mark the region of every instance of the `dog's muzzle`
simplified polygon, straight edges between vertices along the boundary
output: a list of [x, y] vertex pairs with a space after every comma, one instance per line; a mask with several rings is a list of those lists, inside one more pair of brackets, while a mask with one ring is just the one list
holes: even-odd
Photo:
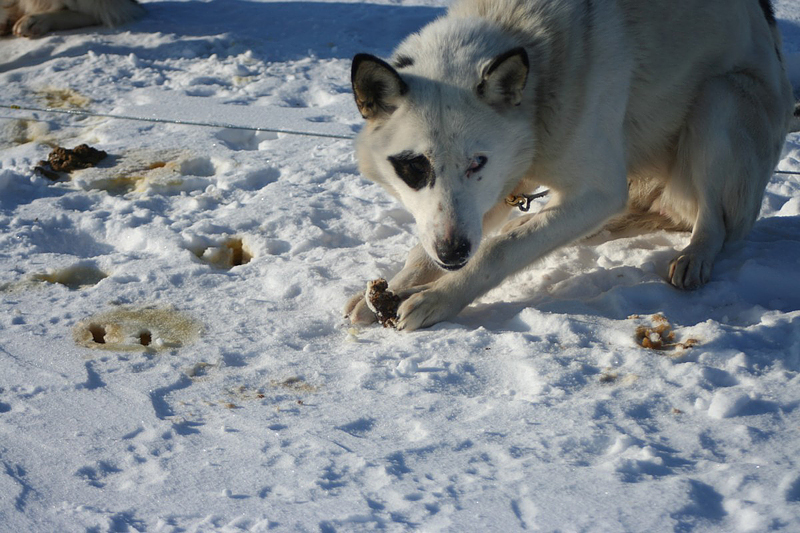
[[436, 260], [439, 266], [447, 270], [457, 270], [463, 267], [468, 261], [470, 255], [471, 247], [470, 241], [464, 238], [455, 238], [441, 241], [436, 244], [435, 250], [437, 255]]

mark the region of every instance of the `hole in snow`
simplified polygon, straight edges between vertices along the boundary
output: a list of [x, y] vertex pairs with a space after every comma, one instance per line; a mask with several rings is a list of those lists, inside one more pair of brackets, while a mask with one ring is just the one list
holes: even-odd
[[92, 338], [92, 342], [99, 344], [105, 344], [106, 329], [102, 325], [94, 323], [90, 323], [87, 328], [88, 332], [90, 333]]
[[194, 341], [202, 331], [200, 323], [174, 309], [166, 308], [141, 308], [122, 307], [94, 316], [77, 324], [73, 331], [75, 342], [80, 345], [89, 348], [119, 351], [154, 351], [178, 348]]
[[64, 285], [71, 290], [75, 290], [94, 285], [107, 277], [107, 274], [100, 270], [95, 265], [77, 264], [64, 269], [32, 276], [32, 280], [35, 281]]
[[146, 330], [141, 330], [143, 331], [140, 331], [138, 336], [140, 344], [143, 346], [148, 346], [151, 344], [152, 340], [152, 335], [150, 331]]
[[217, 246], [212, 246], [194, 250], [195, 255], [205, 262], [217, 268], [226, 269], [230, 269], [234, 267], [249, 263], [253, 257], [251, 252], [241, 238], [235, 237], [230, 239]]

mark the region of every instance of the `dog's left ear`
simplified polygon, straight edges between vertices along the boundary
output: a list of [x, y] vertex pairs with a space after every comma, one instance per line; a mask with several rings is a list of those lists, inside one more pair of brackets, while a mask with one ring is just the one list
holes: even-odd
[[355, 101], [362, 116], [369, 120], [382, 116], [388, 116], [398, 107], [400, 98], [408, 91], [408, 87], [394, 68], [384, 61], [372, 55], [360, 53], [355, 56], [352, 63], [351, 80]]
[[516, 106], [521, 103], [524, 89], [526, 84], [529, 70], [529, 61], [527, 53], [524, 48], [518, 47], [496, 56], [484, 70], [481, 81], [477, 87], [478, 96], [490, 105], [495, 106], [501, 105]]

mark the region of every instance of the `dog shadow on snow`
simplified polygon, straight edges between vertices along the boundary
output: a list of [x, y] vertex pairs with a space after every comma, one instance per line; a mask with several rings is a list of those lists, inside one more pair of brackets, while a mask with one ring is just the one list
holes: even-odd
[[[136, 22], [114, 29], [91, 27], [50, 34], [38, 39], [39, 46], [32, 50], [27, 46], [19, 48], [27, 51], [14, 54], [14, 37], [0, 38], [4, 51], [0, 64], [0, 73], [23, 67], [35, 66], [56, 58], [80, 57], [91, 51], [97, 54], [126, 55], [133, 54], [142, 59], [159, 60], [216, 55], [220, 58], [250, 50], [256, 59], [267, 61], [295, 60], [311, 56], [319, 58], [350, 58], [357, 52], [367, 52], [386, 57], [402, 39], [444, 13], [445, 9], [425, 6], [382, 5], [366, 3], [308, 2], [253, 2], [241, 0], [213, 0], [209, 2], [182, 2], [170, 1], [145, 3], [145, 15]], [[800, 25], [788, 20], [779, 20], [779, 26], [784, 36], [784, 47], [787, 53], [800, 53]], [[104, 40], [102, 36], [128, 32], [137, 37], [124, 44], [116, 40]], [[69, 43], [65, 36], [89, 33], [98, 37], [90, 42]], [[191, 41], [206, 37], [206, 49], [199, 52], [190, 48]], [[175, 35], [183, 38], [160, 44], [163, 35]]]
[[[800, 280], [795, 273], [800, 262], [800, 216], [766, 217], [757, 221], [747, 239], [726, 247], [718, 257], [709, 283], [695, 291], [682, 291], [670, 285], [666, 280], [669, 263], [679, 251], [663, 243], [657, 234], [635, 234], [658, 242], [647, 255], [648, 269], [634, 263], [606, 268], [599, 267], [577, 275], [555, 274], [549, 282], [533, 278], [531, 273], [524, 273], [505, 281], [502, 291], [509, 294], [509, 283], [518, 296], [512, 301], [497, 301], [473, 304], [452, 321], [471, 329], [483, 327], [491, 331], [530, 331], [532, 326], [518, 316], [528, 307], [544, 313], [595, 316], [621, 321], [630, 316], [663, 313], [678, 325], [691, 326], [711, 319], [732, 326], [749, 326], [759, 323], [762, 314], [771, 310], [785, 312], [800, 310]], [[613, 235], [605, 240], [594, 237], [573, 246], [589, 247], [619, 238]], [[740, 312], [749, 307], [752, 311]]]
[[[39, 46], [20, 54], [14, 55], [14, 38], [0, 39], [0, 44], [8, 53], [0, 63], [0, 72], [7, 72], [16, 68], [34, 66], [56, 58], [81, 57], [90, 51], [96, 54], [123, 55], [133, 54], [139, 59], [161, 61], [169, 59], [236, 55], [250, 51], [255, 59], [271, 62], [303, 59], [310, 56], [323, 59], [350, 58], [360, 51], [386, 56], [405, 37], [444, 13], [444, 9], [422, 6], [381, 5], [366, 3], [306, 2], [252, 2], [240, 0], [213, 0], [209, 2], [152, 2], [144, 4], [145, 16], [135, 22], [116, 29], [93, 27], [50, 34], [39, 39]], [[70, 43], [66, 36], [93, 33], [97, 37], [90, 42]], [[104, 35], [114, 35], [129, 31], [135, 39], [104, 39]], [[161, 43], [168, 34], [180, 37]], [[203, 44], [198, 46], [193, 41], [202, 40]]]

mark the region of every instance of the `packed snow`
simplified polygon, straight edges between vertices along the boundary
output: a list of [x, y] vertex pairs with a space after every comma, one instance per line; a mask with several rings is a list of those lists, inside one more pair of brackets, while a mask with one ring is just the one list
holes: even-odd
[[[689, 241], [686, 233], [600, 234], [557, 251], [477, 301], [452, 321], [410, 334], [374, 326], [355, 329], [342, 316], [343, 305], [370, 280], [397, 273], [415, 240], [413, 218], [377, 186], [358, 176], [351, 138], [362, 126], [349, 89], [350, 58], [359, 51], [386, 56], [403, 37], [444, 12], [442, 0], [363, 2], [152, 1], [143, 20], [116, 30], [89, 28], [29, 39], [0, 39], [0, 104], [186, 122], [178, 124], [1, 108], [0, 123], [0, 530], [9, 532], [402, 531], [450, 532], [519, 531], [800, 531], [800, 175], [800, 137], [792, 134], [764, 199], [761, 215], [748, 239], [722, 253], [708, 286], [693, 292], [679, 292], [664, 281], [668, 262]], [[85, 143], [110, 154], [98, 165], [53, 182], [34, 169], [56, 145], [70, 148]], [[800, 62], [800, 6], [793, 0], [778, 0], [776, 10], [790, 64]], [[641, 347], [644, 336], [662, 349]]]

